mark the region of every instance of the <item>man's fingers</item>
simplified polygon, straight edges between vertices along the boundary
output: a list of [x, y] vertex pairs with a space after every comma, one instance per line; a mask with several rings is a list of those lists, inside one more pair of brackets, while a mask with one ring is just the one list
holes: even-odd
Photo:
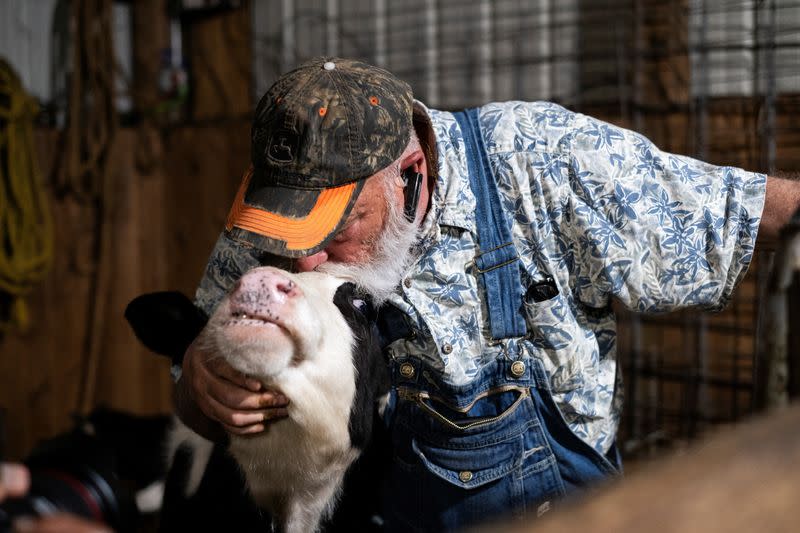
[[259, 408], [284, 408], [288, 406], [289, 400], [281, 393], [273, 391], [267, 391], [258, 395]]
[[237, 371], [221, 357], [214, 357], [200, 349], [195, 341], [189, 347], [184, 355], [184, 362], [183, 366], [184, 374], [192, 375], [197, 371], [203, 371], [214, 376], [228, 380], [252, 391], [257, 392], [263, 389], [263, 385], [257, 380], [248, 377]]
[[265, 413], [266, 420], [277, 420], [283, 418], [288, 417], [289, 413], [288, 412], [288, 408], [284, 407], [279, 407], [266, 410]]
[[185, 375], [190, 381], [192, 394], [197, 405], [206, 416], [222, 424], [227, 431], [234, 434], [250, 434], [264, 431], [266, 421], [282, 418], [288, 415], [287, 407], [288, 399], [283, 395], [275, 391], [266, 391], [260, 382], [246, 376], [235, 370], [222, 358], [207, 359], [198, 349], [192, 352], [193, 361], [184, 361]]
[[219, 422], [226, 426], [242, 427], [264, 422], [266, 418], [262, 411], [240, 411], [232, 409], [209, 396], [209, 405], [217, 416]]
[[223, 423], [223, 426], [228, 433], [241, 436], [248, 435], [252, 435], [257, 434], [263, 432], [266, 428], [265, 424], [261, 423], [245, 427], [241, 427], [229, 426]]
[[231, 366], [222, 358], [214, 358], [206, 361], [206, 366], [209, 372], [216, 376], [224, 379], [251, 391], [256, 392], [263, 390], [263, 385], [257, 380], [248, 377], [236, 370]]
[[207, 394], [219, 403], [228, 408], [234, 410], [254, 410], [275, 407], [285, 407], [288, 403], [288, 399], [281, 394], [274, 391], [265, 391], [257, 393], [237, 386], [227, 381], [219, 379], [209, 374], [206, 389]]
[[284, 406], [266, 409], [250, 411], [243, 411], [229, 408], [209, 395], [206, 400], [209, 408], [215, 419], [227, 428], [238, 428], [240, 429], [257, 424], [261, 424], [267, 421], [283, 418], [288, 416], [288, 409]]
[[89, 521], [76, 516], [65, 514], [56, 514], [38, 518], [31, 518], [25, 517], [18, 519], [13, 522], [13, 531], [20, 533], [62, 533], [66, 532], [75, 533], [111, 533], [111, 531], [106, 525]]
[[10, 497], [21, 497], [28, 491], [30, 484], [30, 474], [26, 467], [19, 464], [3, 463], [0, 466], [0, 500]]
[[[267, 428], [267, 424], [263, 422], [245, 426], [228, 425], [223, 423], [223, 425], [228, 432], [235, 435], [251, 435], [263, 432]], [[284, 407], [279, 408], [274, 408], [263, 411], [264, 419], [265, 422], [274, 421], [288, 416], [288, 409]]]

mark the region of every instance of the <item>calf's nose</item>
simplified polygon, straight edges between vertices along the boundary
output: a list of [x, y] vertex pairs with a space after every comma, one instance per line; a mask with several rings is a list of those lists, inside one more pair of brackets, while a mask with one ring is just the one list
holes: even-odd
[[283, 274], [274, 270], [260, 269], [256, 269], [245, 274], [239, 281], [233, 294], [243, 299], [254, 300], [264, 304], [271, 303], [280, 303], [299, 295], [299, 289], [296, 283]]

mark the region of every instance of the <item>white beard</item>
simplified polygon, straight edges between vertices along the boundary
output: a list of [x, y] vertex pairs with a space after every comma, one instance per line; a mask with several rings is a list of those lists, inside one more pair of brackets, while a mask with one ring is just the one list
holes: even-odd
[[372, 297], [376, 306], [380, 306], [394, 291], [417, 256], [411, 249], [418, 240], [420, 230], [417, 222], [409, 222], [394, 201], [387, 201], [387, 220], [375, 248], [374, 257], [366, 264], [348, 263], [334, 263], [326, 262], [316, 270], [337, 276], [351, 279]]

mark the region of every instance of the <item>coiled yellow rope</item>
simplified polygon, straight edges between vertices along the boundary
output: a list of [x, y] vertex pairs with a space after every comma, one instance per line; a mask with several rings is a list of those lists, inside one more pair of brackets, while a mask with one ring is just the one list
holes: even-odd
[[11, 302], [10, 308], [0, 315], [0, 334], [15, 328], [24, 331], [29, 322], [27, 308], [23, 299], [43, 277], [52, 263], [53, 253], [53, 227], [46, 194], [37, 162], [33, 138], [33, 121], [38, 111], [38, 103], [25, 92], [19, 78], [7, 62], [0, 59], [0, 292], [6, 292]]

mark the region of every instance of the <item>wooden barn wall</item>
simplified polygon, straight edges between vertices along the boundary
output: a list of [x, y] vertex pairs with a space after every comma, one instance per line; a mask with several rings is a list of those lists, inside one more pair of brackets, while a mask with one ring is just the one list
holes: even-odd
[[[117, 207], [107, 219], [114, 239], [105, 263], [111, 281], [105, 294], [94, 295], [93, 286], [98, 267], [91, 258], [99, 236], [94, 205], [81, 204], [70, 197], [58, 198], [49, 190], [56, 236], [54, 265], [45, 280], [28, 298], [32, 322], [29, 330], [0, 337], [0, 407], [6, 432], [3, 453], [10, 458], [23, 458], [37, 442], [72, 427], [72, 415], [102, 404], [141, 415], [170, 413], [172, 388], [168, 361], [145, 350], [133, 335], [123, 317], [124, 308], [133, 297], [149, 291], [178, 290], [192, 296], [213, 245], [221, 229], [249, 157], [249, 114], [252, 104], [249, 61], [248, 9], [189, 20], [188, 47], [192, 52], [194, 90], [184, 124], [165, 126], [146, 122], [139, 127], [119, 129], [112, 147], [110, 170], [114, 186], [105, 202]], [[58, 132], [39, 129], [36, 138], [44, 177], [50, 176], [56, 152]], [[88, 360], [90, 306], [101, 301], [106, 311], [98, 335], [101, 348], [96, 364]], [[157, 24], [151, 15], [162, 0], [148, 0], [135, 5], [145, 11], [145, 27]], [[149, 154], [150, 162], [140, 171], [142, 153]], [[151, 78], [157, 76], [157, 69], [149, 68]]]
[[[146, 176], [136, 171], [133, 159], [137, 137], [134, 130], [124, 129], [119, 132], [113, 147], [114, 194], [118, 208], [111, 218], [114, 245], [109, 260], [111, 284], [105, 298], [106, 317], [102, 325], [102, 347], [92, 382], [88, 382], [87, 327], [95, 266], [90, 259], [96, 241], [94, 207], [50, 196], [56, 231], [55, 264], [46, 279], [28, 298], [32, 320], [29, 331], [6, 336], [0, 345], [0, 405], [5, 411], [8, 457], [20, 457], [37, 441], [71, 426], [71, 415], [80, 411], [81, 402], [87, 388], [91, 405], [106, 405], [140, 414], [167, 413], [171, 408], [169, 366], [166, 360], [148, 353], [132, 335], [122, 314], [129, 300], [142, 293], [160, 290], [180, 290], [192, 296], [210, 250], [223, 225], [228, 206], [234, 196], [243, 167], [249, 156], [249, 121], [240, 120], [221, 126], [183, 127], [172, 130], [165, 138], [163, 167]], [[38, 135], [44, 163], [52, 159], [54, 137], [50, 131]]]

